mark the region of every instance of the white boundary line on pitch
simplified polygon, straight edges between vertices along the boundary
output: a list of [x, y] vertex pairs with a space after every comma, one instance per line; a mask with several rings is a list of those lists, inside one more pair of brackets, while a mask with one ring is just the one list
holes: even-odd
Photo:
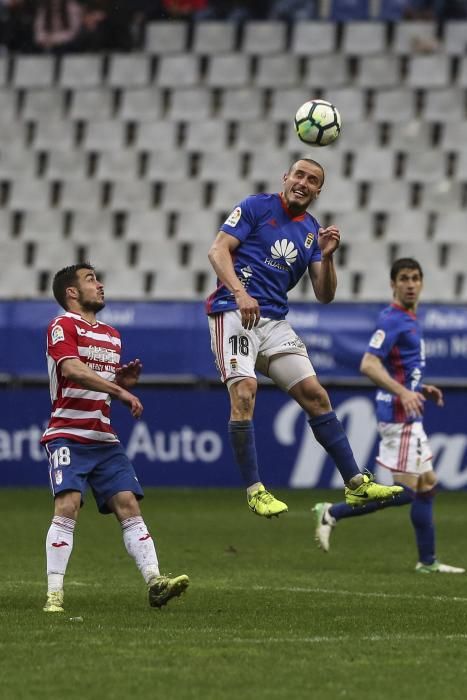
[[[252, 590], [263, 591], [271, 591], [297, 593], [312, 593], [330, 595], [340, 595], [344, 596], [385, 598], [404, 599], [427, 600], [433, 600], [449, 602], [454, 601], [467, 603], [467, 597], [440, 595], [432, 595], [422, 594], [418, 595], [377, 592], [368, 592], [341, 590], [319, 588], [297, 587], [280, 587], [258, 586], [252, 586]], [[237, 590], [247, 590], [242, 588]]]
[[311, 644], [320, 643], [326, 643], [355, 642], [355, 641], [368, 642], [413, 641], [435, 641], [440, 639], [457, 641], [467, 641], [467, 634], [429, 635], [416, 635], [391, 634], [387, 635], [351, 636], [346, 635], [338, 636], [322, 636], [282, 638], [232, 638], [232, 643], [245, 644], [286, 643], [307, 643]]

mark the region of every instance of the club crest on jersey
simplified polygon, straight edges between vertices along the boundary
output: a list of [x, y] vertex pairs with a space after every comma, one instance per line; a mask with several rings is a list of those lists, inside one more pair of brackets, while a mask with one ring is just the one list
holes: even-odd
[[309, 249], [312, 245], [314, 240], [314, 233], [310, 232], [309, 232], [306, 237], [305, 242], [305, 248]]
[[65, 337], [63, 328], [59, 325], [55, 325], [52, 329], [51, 334], [51, 340], [53, 345], [61, 341], [64, 341]]
[[236, 207], [231, 213], [224, 223], [229, 226], [234, 227], [237, 225], [241, 217], [241, 213], [242, 213], [241, 207]]
[[62, 483], [63, 479], [63, 477], [62, 470], [55, 470], [54, 473], [54, 478], [56, 485], [60, 485]]
[[371, 338], [369, 344], [370, 347], [377, 349], [381, 348], [385, 339], [385, 332], [381, 329], [377, 329], [374, 333]]

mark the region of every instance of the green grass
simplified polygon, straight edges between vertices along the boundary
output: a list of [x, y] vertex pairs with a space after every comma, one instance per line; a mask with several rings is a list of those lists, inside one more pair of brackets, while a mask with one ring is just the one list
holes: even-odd
[[[82, 511], [66, 581], [66, 614], [52, 616], [41, 612], [45, 598], [44, 541], [52, 509], [49, 495], [43, 490], [0, 490], [2, 529], [0, 548], [0, 691], [1, 700], [146, 699], [189, 700], [313, 698], [318, 700], [389, 699], [457, 700], [464, 697], [467, 684], [467, 576], [415, 575], [416, 556], [406, 507], [341, 522], [333, 533], [332, 550], [327, 556], [315, 548], [309, 507], [317, 500], [337, 500], [340, 492], [276, 492], [289, 503], [289, 515], [269, 521], [251, 515], [241, 490], [209, 491], [148, 490], [143, 506], [145, 518], [155, 538], [163, 573], [189, 573], [192, 582], [187, 594], [160, 611], [148, 608], [144, 583], [124, 549], [118, 525], [111, 516], [98, 516], [91, 497]], [[437, 498], [438, 549], [441, 560], [458, 565], [467, 565], [466, 529], [467, 493], [442, 493]], [[84, 622], [69, 620], [81, 616]]]

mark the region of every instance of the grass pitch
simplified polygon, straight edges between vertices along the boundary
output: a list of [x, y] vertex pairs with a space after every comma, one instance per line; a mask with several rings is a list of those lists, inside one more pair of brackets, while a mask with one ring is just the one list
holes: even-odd
[[[163, 698], [168, 700], [281, 699], [394, 699], [455, 700], [466, 697], [467, 677], [467, 575], [415, 575], [416, 556], [407, 508], [396, 508], [370, 516], [340, 522], [333, 534], [331, 553], [324, 554], [315, 548], [310, 506], [318, 500], [338, 500], [341, 492], [274, 491], [290, 505], [288, 515], [269, 521], [250, 514], [242, 490], [148, 490], [142, 509], [157, 545], [163, 573], [188, 573], [192, 583], [186, 595], [159, 611], [148, 608], [144, 583], [124, 548], [119, 527], [112, 516], [98, 516], [90, 496], [75, 533], [75, 545], [66, 580], [65, 615], [52, 615], [41, 612], [45, 599], [44, 542], [51, 515], [51, 499], [45, 490], [0, 490], [2, 525], [0, 564], [0, 690], [1, 700], [44, 699], [90, 700]], [[439, 559], [455, 565], [467, 565], [467, 493], [441, 493], [436, 500]]]

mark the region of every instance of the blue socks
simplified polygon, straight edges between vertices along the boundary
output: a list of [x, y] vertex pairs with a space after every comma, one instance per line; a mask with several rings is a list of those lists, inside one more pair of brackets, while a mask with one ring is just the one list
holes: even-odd
[[433, 519], [433, 501], [435, 490], [434, 488], [427, 492], [417, 493], [411, 509], [411, 519], [415, 532], [419, 557], [419, 561], [424, 564], [431, 565], [435, 560], [435, 539]]
[[404, 487], [404, 491], [396, 495], [391, 499], [387, 501], [373, 501], [361, 506], [353, 507], [344, 502], [338, 503], [332, 506], [329, 510], [329, 514], [337, 521], [346, 518], [359, 516], [371, 513], [390, 507], [394, 507], [406, 505], [413, 502], [416, 497], [415, 491], [401, 484], [397, 484]]
[[357, 465], [349, 442], [340, 422], [337, 418], [335, 412], [332, 411], [317, 417], [311, 418], [308, 421], [316, 439], [333, 459], [343, 479], [346, 484], [355, 476], [361, 473]]
[[255, 436], [253, 422], [249, 420], [243, 421], [229, 421], [228, 428], [229, 438], [235, 460], [240, 470], [243, 479], [247, 487], [253, 484], [261, 481], [259, 475], [255, 442]]

